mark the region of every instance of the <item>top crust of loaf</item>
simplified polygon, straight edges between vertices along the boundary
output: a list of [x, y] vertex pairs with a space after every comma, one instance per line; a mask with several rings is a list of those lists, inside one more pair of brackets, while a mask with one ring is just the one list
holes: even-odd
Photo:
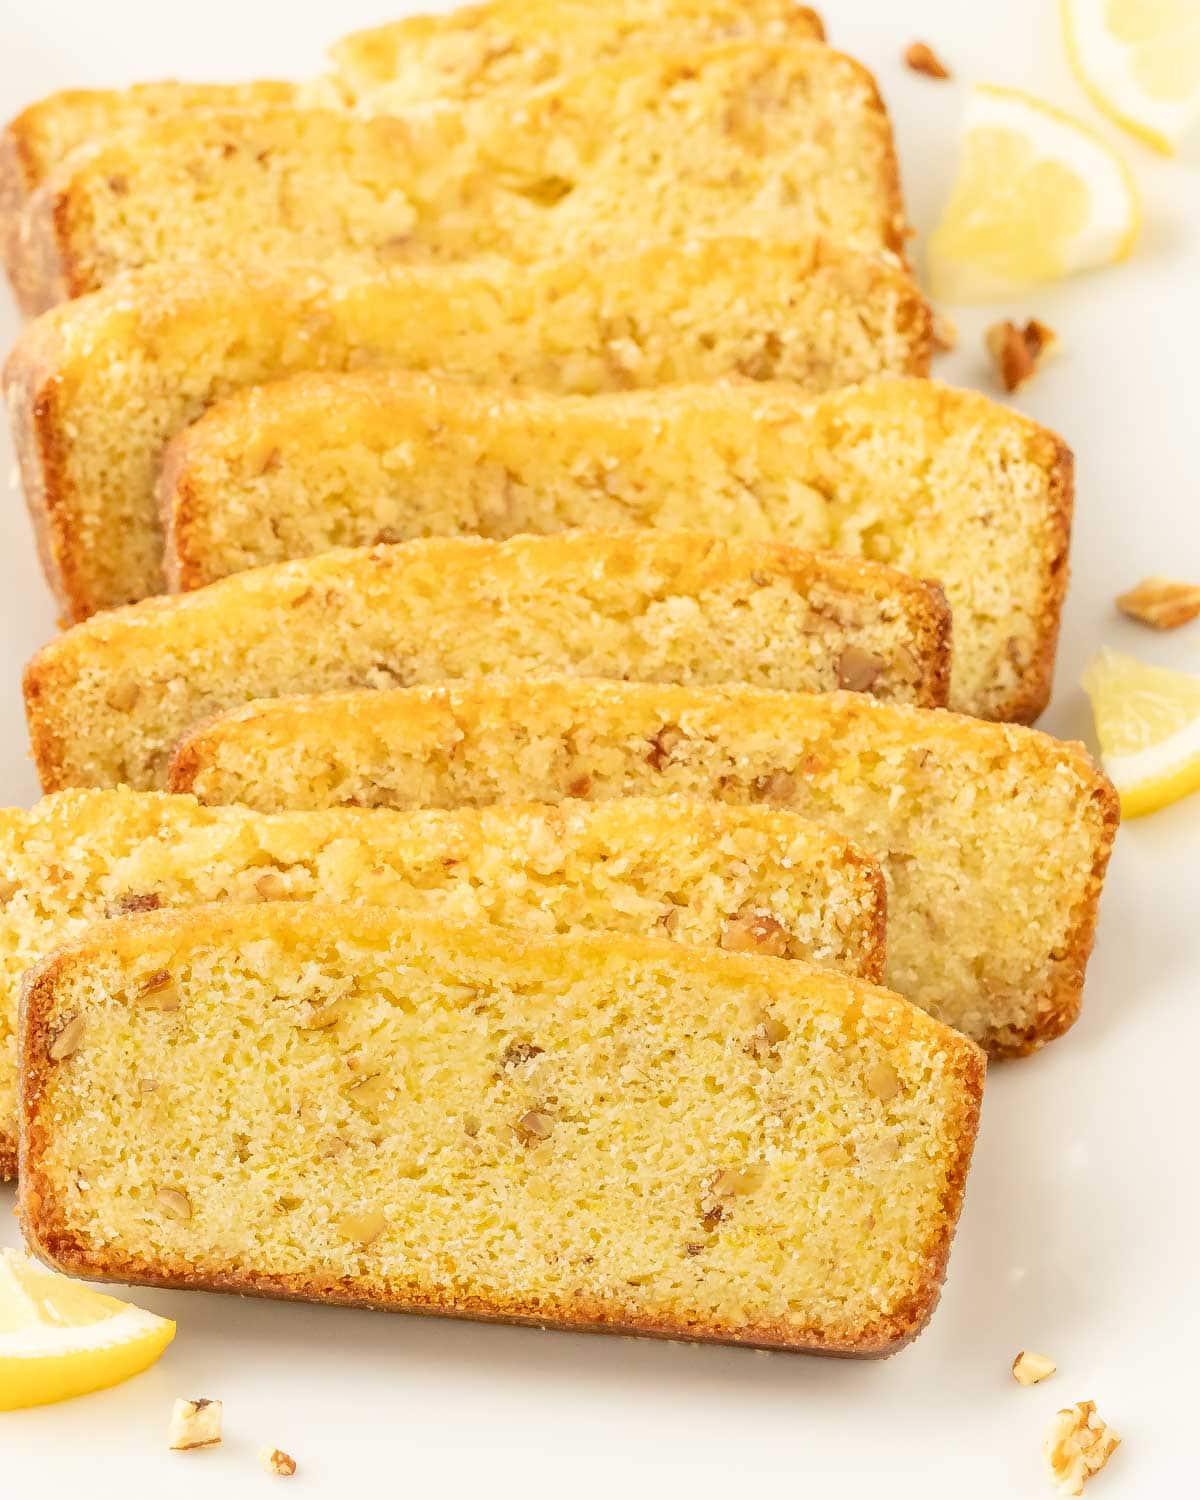
[[584, 397], [473, 388], [395, 369], [299, 376], [249, 389], [218, 403], [168, 445], [160, 485], [170, 587], [187, 591], [246, 568], [352, 545], [429, 535], [551, 533], [576, 525], [687, 527], [879, 558], [916, 576], [939, 579], [955, 620], [950, 707], [984, 718], [1030, 722], [1048, 702], [1064, 587], [1073, 497], [1072, 454], [1056, 434], [976, 392], [911, 378], [878, 379], [816, 397], [780, 382], [720, 382]]
[[861, 250], [903, 257], [907, 233], [890, 124], [873, 79], [858, 63], [815, 43], [781, 47], [750, 43], [698, 50], [637, 54], [571, 75], [512, 104], [373, 115], [272, 106], [233, 112], [192, 111], [119, 132], [95, 148], [67, 160], [44, 184], [29, 207], [20, 285], [40, 289], [30, 313], [98, 288], [123, 271], [163, 261], [273, 262], [282, 257], [352, 252], [377, 257], [382, 264], [457, 261], [494, 253], [523, 263], [564, 254], [611, 254], [655, 240], [722, 232], [741, 206], [744, 227], [778, 238], [817, 233]]
[[618, 5], [597, 5], [594, 0], [496, 0], [443, 14], [414, 16], [345, 36], [329, 50], [335, 71], [331, 83], [342, 98], [394, 107], [440, 100], [486, 98], [500, 91], [521, 92], [569, 70], [637, 50], [748, 39], [779, 42], [824, 41], [824, 28], [816, 12], [791, 0], [624, 0]]
[[387, 274], [345, 261], [328, 270], [310, 262], [232, 277], [214, 268], [148, 268], [45, 315], [26, 327], [7, 360], [4, 381], [24, 490], [49, 580], [69, 620], [162, 591], [162, 534], [154, 492], [164, 444], [216, 399], [238, 389], [305, 371], [390, 365], [441, 372], [465, 380], [587, 394], [739, 373], [793, 381], [819, 391], [885, 373], [926, 375], [930, 356], [930, 309], [901, 267], [812, 240], [781, 242], [721, 236], [610, 259], [576, 258], [533, 266], [410, 268]]
[[944, 706], [949, 688], [950, 618], [941, 589], [876, 564], [764, 542], [740, 542], [685, 532], [579, 532], [494, 543], [475, 538], [438, 539], [338, 552], [242, 572], [189, 595], [156, 598], [96, 616], [51, 641], [30, 662], [23, 681], [33, 751], [45, 791], [126, 782], [143, 789], [161, 782], [173, 743], [207, 713], [258, 697], [496, 672], [623, 676], [679, 674], [700, 682], [737, 680], [747, 672], [771, 686], [853, 687], [889, 699]]
[[[105, 925], [30, 971], [23, 998], [20, 1216], [25, 1233], [46, 1260], [74, 1274], [415, 1310], [466, 1312], [487, 1318], [721, 1341], [859, 1355], [888, 1354], [921, 1331], [936, 1302], [961, 1203], [978, 1120], [986, 1064], [975, 1045], [886, 990], [800, 965], [696, 950], [617, 934], [536, 939], [485, 926], [469, 928], [370, 908], [294, 907], [268, 903], [254, 908], [211, 907], [125, 918]], [[55, 1164], [55, 1131], [72, 1078], [49, 1053], [66, 1020], [91, 1011], [129, 1004], [127, 988], [165, 967], [216, 963], [253, 947], [264, 963], [283, 952], [290, 975], [309, 953], [315, 962], [355, 963], [366, 976], [401, 966], [448, 985], [476, 975], [481, 984], [513, 987], [529, 1007], [554, 1012], [573, 986], [594, 986], [598, 995], [624, 993], [642, 978], [697, 1014], [748, 1004], [756, 1014], [766, 1006], [792, 1027], [824, 1019], [908, 1076], [924, 1067], [936, 1077], [937, 1113], [929, 1123], [925, 1156], [939, 1183], [937, 1204], [913, 1247], [912, 1290], [901, 1306], [851, 1327], [738, 1321], [681, 1319], [667, 1311], [620, 1317], [584, 1296], [558, 1301], [548, 1318], [545, 1303], [459, 1301], [395, 1287], [359, 1270], [349, 1278], [278, 1274], [254, 1264], [224, 1271], [90, 1241], [70, 1225], [66, 1187]], [[220, 980], [205, 987], [204, 1008], [221, 1005]], [[65, 1061], [72, 1073], [88, 1052], [81, 1049]]]

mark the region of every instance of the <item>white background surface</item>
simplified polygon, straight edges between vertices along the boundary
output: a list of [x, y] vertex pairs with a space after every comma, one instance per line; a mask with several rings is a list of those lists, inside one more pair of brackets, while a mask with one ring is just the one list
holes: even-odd
[[[1126, 1441], [1091, 1493], [1098, 1500], [1164, 1500], [1196, 1493], [1197, 1149], [1200, 796], [1121, 831], [1079, 1026], [1038, 1058], [993, 1069], [965, 1211], [941, 1308], [919, 1343], [887, 1363], [870, 1365], [555, 1334], [183, 1294], [143, 1293], [142, 1303], [179, 1320], [177, 1340], [156, 1369], [113, 1391], [29, 1413], [0, 1414], [0, 1494], [45, 1496], [252, 1495], [277, 1482], [258, 1470], [256, 1448], [278, 1443], [299, 1460], [294, 1490], [331, 1495], [730, 1496], [742, 1491], [897, 1500], [1006, 1500], [1052, 1493], [1038, 1446], [1056, 1407], [1092, 1397]], [[1040, 316], [1063, 335], [1064, 355], [1021, 395], [1020, 406], [1065, 435], [1079, 457], [1073, 575], [1053, 706], [1042, 726], [1067, 735], [1091, 732], [1078, 677], [1101, 642], [1200, 671], [1200, 625], [1162, 639], [1115, 617], [1112, 596], [1149, 572], [1200, 578], [1200, 485], [1195, 454], [1200, 343], [1200, 153], [1169, 163], [1115, 132], [1146, 193], [1146, 236], [1130, 264], [1011, 304], [1004, 313]], [[357, 0], [327, 6], [220, 0], [185, 6], [123, 0], [0, 0], [0, 115], [56, 88], [176, 75], [198, 79], [315, 73], [326, 40], [405, 8]], [[1027, 86], [1095, 121], [1061, 55], [1054, 1], [825, 0], [830, 38], [876, 70], [896, 123], [911, 217], [927, 234], [951, 173], [963, 79]], [[0, 766], [5, 801], [34, 800], [19, 693], [20, 666], [53, 625], [17, 490], [0, 496]], [[166, 1415], [175, 1395], [220, 1397], [226, 1404], [226, 1445], [183, 1456], [165, 1451]], [[979, 334], [995, 312], [959, 316], [962, 344], [938, 374], [992, 390]], [[899, 54], [914, 37], [930, 41], [956, 72], [952, 85], [908, 74]], [[1061, 1371], [1050, 1383], [1023, 1391], [1007, 1372], [1022, 1345], [1051, 1353]], [[10, 1189], [0, 1189], [0, 1243], [17, 1243]], [[10, 343], [17, 319], [0, 292], [0, 342]], [[0, 438], [0, 487], [12, 455]]]

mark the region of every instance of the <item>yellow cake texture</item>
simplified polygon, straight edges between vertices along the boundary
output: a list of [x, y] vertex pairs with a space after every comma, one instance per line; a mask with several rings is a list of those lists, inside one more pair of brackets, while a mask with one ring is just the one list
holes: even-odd
[[338, 547], [432, 535], [549, 533], [575, 526], [696, 527], [719, 535], [761, 536], [880, 560], [943, 585], [955, 622], [950, 706], [986, 718], [1032, 721], [1048, 701], [1065, 579], [1073, 495], [1072, 454], [1054, 434], [987, 397], [919, 379], [880, 379], [815, 398], [785, 383], [718, 383], [582, 398], [531, 392], [504, 394], [394, 371], [309, 375], [246, 390], [218, 404], [171, 442], [160, 482], [170, 586], [189, 590], [245, 568]]
[[154, 491], [165, 444], [213, 402], [239, 389], [297, 373], [389, 366], [438, 371], [462, 380], [588, 394], [735, 374], [791, 380], [821, 391], [884, 373], [924, 375], [929, 363], [930, 311], [910, 278], [896, 266], [819, 242], [718, 238], [677, 246], [655, 246], [621, 258], [572, 258], [531, 267], [400, 268], [384, 273], [357, 265], [284, 267], [231, 277], [215, 269], [152, 268], [38, 318], [19, 338], [3, 377], [22, 479], [48, 578], [69, 620], [163, 590], [162, 535]]
[[514, 798], [559, 799], [683, 794], [790, 809], [850, 836], [881, 862], [888, 888], [888, 984], [999, 1056], [1028, 1054], [1067, 1030], [1078, 1016], [1101, 888], [1118, 820], [1116, 793], [1082, 747], [1026, 728], [874, 701], [862, 694], [826, 695], [586, 681], [506, 682], [496, 679], [425, 689], [293, 699], [249, 706], [202, 726], [177, 752], [170, 785], [212, 803], [239, 802], [265, 810], [353, 805], [395, 807], [485, 805]]
[[824, 40], [824, 29], [816, 12], [791, 0], [628, 0], [602, 5], [592, 0], [494, 0], [442, 14], [412, 16], [345, 36], [330, 49], [332, 97], [363, 107], [398, 109], [450, 100], [491, 102], [499, 93], [517, 97], [565, 74], [611, 59], [692, 45], [754, 40], [781, 43]]
[[879, 866], [848, 840], [794, 815], [682, 798], [408, 812], [345, 809], [264, 815], [239, 807], [207, 808], [190, 797], [117, 790], [68, 791], [45, 798], [32, 809], [0, 810], [0, 1177], [13, 1174], [16, 1163], [16, 1019], [21, 978], [32, 964], [103, 917], [218, 901], [349, 901], [437, 913], [463, 922], [488, 922], [539, 932], [602, 930], [657, 934], [673, 940], [777, 957], [798, 958], [877, 982], [882, 976], [885, 948], [885, 899]]
[[141, 84], [122, 90], [76, 89], [59, 91], [30, 105], [9, 122], [0, 136], [0, 252], [19, 301], [27, 307], [38, 299], [39, 287], [21, 285], [22, 269], [30, 263], [30, 252], [22, 238], [29, 233], [27, 211], [31, 198], [47, 177], [80, 147], [91, 147], [112, 133], [185, 111], [242, 109], [282, 104], [297, 99], [296, 87], [288, 83], [264, 80], [245, 84], [195, 84], [170, 81]]
[[46, 1261], [77, 1275], [531, 1323], [859, 1355], [886, 1354], [920, 1331], [935, 1302], [962, 1196], [978, 1115], [984, 1060], [975, 1045], [886, 990], [808, 966], [608, 933], [535, 937], [485, 925], [449, 923], [376, 908], [264, 903], [124, 917], [99, 926], [31, 972], [23, 1000], [20, 1218], [31, 1245]]
[[30, 662], [23, 681], [33, 752], [45, 792], [76, 786], [162, 786], [175, 742], [205, 717], [257, 698], [367, 686], [377, 688], [497, 673], [711, 683], [738, 681], [815, 691], [849, 688], [892, 701], [944, 705], [948, 689], [950, 618], [940, 589], [883, 566], [768, 542], [642, 529], [619, 532], [574, 531], [546, 537], [436, 539], [337, 551], [240, 573], [191, 594], [156, 598], [98, 615], [53, 639]]
[[871, 253], [902, 255], [907, 234], [890, 126], [873, 80], [859, 64], [818, 44], [784, 47], [750, 43], [681, 51], [637, 53], [544, 86], [519, 101], [501, 97], [491, 109], [436, 108], [370, 116], [284, 104], [237, 111], [188, 111], [120, 132], [57, 168], [30, 202], [23, 241], [30, 259], [17, 273], [30, 313], [103, 286], [121, 272], [163, 262], [222, 261], [233, 266], [348, 252], [374, 256], [385, 264], [459, 261], [492, 254], [526, 262], [551, 256], [612, 254], [730, 228], [777, 239], [813, 234]]

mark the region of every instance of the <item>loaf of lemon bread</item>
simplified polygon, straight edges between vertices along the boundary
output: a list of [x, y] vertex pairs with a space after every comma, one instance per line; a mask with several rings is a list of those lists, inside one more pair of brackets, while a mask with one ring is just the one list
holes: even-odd
[[95, 145], [114, 132], [182, 112], [201, 110], [226, 110], [286, 103], [296, 98], [295, 86], [284, 82], [262, 81], [245, 84], [193, 84], [171, 81], [137, 85], [123, 90], [64, 90], [33, 103], [9, 122], [0, 136], [0, 241], [6, 268], [23, 306], [35, 302], [39, 288], [18, 285], [22, 266], [30, 264], [30, 252], [21, 242], [26, 223], [25, 212], [36, 189], [77, 148]]
[[742, 44], [680, 52], [635, 54], [542, 87], [517, 103], [507, 98], [466, 111], [450, 107], [372, 116], [283, 105], [228, 112], [190, 111], [122, 131], [56, 169], [30, 203], [23, 237], [30, 263], [18, 269], [19, 284], [37, 290], [28, 312], [98, 288], [121, 272], [164, 261], [258, 262], [351, 251], [376, 256], [385, 264], [457, 261], [492, 253], [526, 262], [551, 256], [622, 253], [650, 242], [727, 231], [728, 227], [780, 239], [815, 233], [864, 251], [902, 254], [906, 232], [890, 126], [872, 79], [855, 61], [812, 43], [789, 47]]
[[46, 315], [25, 329], [8, 361], [4, 379], [25, 491], [49, 579], [69, 620], [162, 590], [162, 539], [154, 486], [165, 443], [215, 400], [241, 388], [303, 371], [401, 365], [500, 386], [527, 386], [586, 394], [732, 374], [784, 378], [820, 391], [883, 373], [925, 374], [929, 358], [929, 311], [911, 279], [897, 267], [814, 241], [778, 242], [716, 238], [682, 246], [658, 246], [618, 259], [577, 258], [526, 268], [407, 268], [385, 273], [310, 265], [231, 277], [212, 269], [153, 268]]
[[808, 966], [608, 933], [533, 937], [496, 927], [421, 919], [384, 909], [266, 903], [144, 915], [106, 922], [32, 971], [24, 993], [20, 1216], [28, 1241], [46, 1261], [81, 1277], [203, 1288], [560, 1326], [860, 1355], [885, 1355], [919, 1332], [937, 1299], [976, 1131], [984, 1064], [974, 1044], [884, 989]]
[[25, 673], [25, 696], [34, 757], [46, 792], [73, 786], [161, 786], [175, 742], [207, 715], [261, 697], [363, 686], [376, 688], [501, 672], [535, 677], [559, 674], [702, 683], [738, 681], [818, 691], [847, 687], [893, 701], [943, 704], [948, 690], [950, 617], [940, 590], [881, 565], [798, 550], [775, 542], [720, 539], [686, 531], [576, 532], [544, 537], [436, 539], [335, 552], [243, 572], [188, 595], [150, 599], [94, 617], [55, 638], [35, 656]]
[[265, 815], [242, 808], [206, 808], [191, 798], [122, 789], [60, 792], [28, 810], [0, 809], [0, 1177], [13, 1174], [16, 1162], [16, 1021], [20, 981], [27, 967], [105, 916], [215, 901], [314, 900], [371, 903], [542, 932], [596, 930], [651, 933], [694, 944], [800, 959], [875, 981], [881, 980], [885, 946], [884, 884], [877, 865], [849, 840], [791, 814], [679, 798], [401, 813], [350, 809]]
[[824, 30], [817, 13], [791, 0], [627, 0], [601, 5], [592, 0], [495, 0], [442, 14], [413, 16], [346, 36], [331, 48], [333, 98], [382, 110], [450, 100], [490, 100], [500, 93], [517, 96], [577, 69], [624, 55], [741, 40], [796, 42], [823, 40]]
[[291, 699], [247, 706], [200, 727], [178, 750], [169, 784], [211, 803], [240, 802], [264, 810], [357, 805], [395, 807], [483, 805], [515, 798], [555, 799], [687, 794], [787, 808], [845, 833], [879, 859], [888, 887], [888, 984], [999, 1055], [1024, 1055], [1067, 1030], [1078, 1015], [1101, 887], [1118, 820], [1116, 793], [1081, 746], [1020, 727], [878, 702], [857, 694], [824, 695], [589, 681], [511, 682], [494, 679], [433, 688]]
[[985, 397], [922, 379], [882, 379], [815, 398], [781, 383], [720, 383], [587, 398], [477, 390], [391, 370], [303, 376], [246, 391], [217, 404], [168, 447], [160, 486], [171, 587], [191, 589], [241, 569], [336, 547], [430, 535], [548, 533], [575, 526], [691, 526], [718, 534], [762, 536], [874, 558], [942, 583], [955, 620], [950, 706], [987, 718], [1032, 720], [1049, 697], [1063, 591], [1073, 496], [1071, 453], [1053, 433]]

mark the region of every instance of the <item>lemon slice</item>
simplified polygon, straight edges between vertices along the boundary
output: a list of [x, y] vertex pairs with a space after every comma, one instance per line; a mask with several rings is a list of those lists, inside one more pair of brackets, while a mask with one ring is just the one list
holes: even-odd
[[14, 1250], [0, 1251], [0, 1411], [55, 1402], [117, 1384], [154, 1364], [175, 1335], [175, 1324], [43, 1268]]
[[1127, 655], [1102, 650], [1085, 671], [1083, 685], [1091, 701], [1105, 769], [1120, 794], [1123, 817], [1132, 818], [1153, 812], [1200, 788], [1200, 677], [1149, 665]]
[[1165, 153], [1173, 152], [1200, 115], [1200, 0], [1061, 0], [1066, 48], [1078, 78], [1098, 106], [1115, 121]]
[[985, 302], [1014, 296], [1032, 285], [1122, 260], [1132, 251], [1140, 226], [1140, 199], [1129, 169], [1099, 136], [1069, 116], [1018, 90], [982, 85], [971, 90], [967, 106], [962, 159], [949, 202], [928, 246], [928, 259], [935, 299], [947, 302]]

